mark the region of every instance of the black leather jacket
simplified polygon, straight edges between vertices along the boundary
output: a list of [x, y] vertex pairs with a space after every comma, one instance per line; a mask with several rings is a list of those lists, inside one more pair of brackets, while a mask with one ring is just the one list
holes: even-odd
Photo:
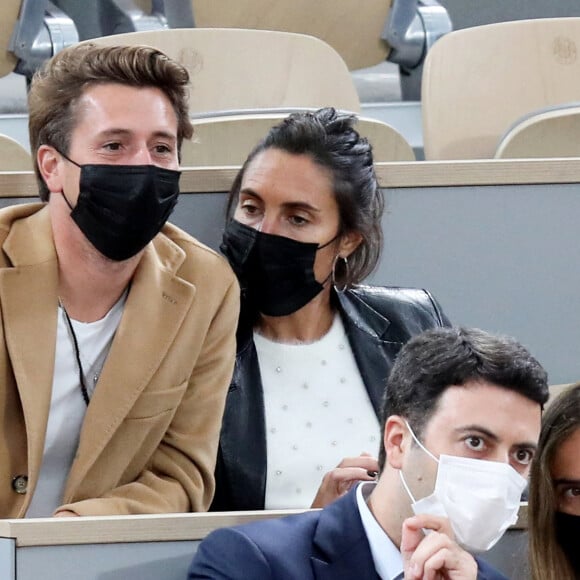
[[[216, 493], [210, 509], [214, 511], [247, 510], [263, 509], [265, 502], [266, 472], [266, 441], [263, 391], [251, 324], [241, 322], [238, 331], [238, 347], [233, 378], [227, 397], [216, 467]], [[425, 290], [404, 288], [360, 286], [334, 295], [354, 356], [374, 409], [378, 417], [387, 377], [397, 354], [404, 343], [411, 337], [431, 327], [448, 326], [449, 322], [432, 296]]]

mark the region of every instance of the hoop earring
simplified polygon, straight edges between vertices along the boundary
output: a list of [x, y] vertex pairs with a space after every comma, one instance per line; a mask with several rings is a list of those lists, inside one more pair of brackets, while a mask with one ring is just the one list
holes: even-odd
[[338, 292], [342, 292], [346, 290], [347, 286], [346, 282], [343, 283], [342, 287], [338, 288], [336, 281], [336, 272], [335, 274], [337, 264], [339, 259], [341, 259], [344, 261], [345, 279], [348, 279], [348, 261], [347, 257], [342, 257], [344, 256], [337, 255], [334, 261], [332, 270], [331, 275], [331, 280], [335, 290]]

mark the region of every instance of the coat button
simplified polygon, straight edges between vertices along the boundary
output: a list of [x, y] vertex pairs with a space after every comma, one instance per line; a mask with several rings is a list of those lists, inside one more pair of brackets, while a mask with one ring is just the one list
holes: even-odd
[[17, 475], [12, 480], [12, 487], [15, 492], [19, 494], [27, 494], [28, 476], [24, 475]]

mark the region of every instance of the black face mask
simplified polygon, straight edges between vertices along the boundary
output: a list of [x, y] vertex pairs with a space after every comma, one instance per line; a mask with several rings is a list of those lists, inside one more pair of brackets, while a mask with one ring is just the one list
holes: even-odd
[[321, 283], [316, 280], [314, 274], [314, 263], [317, 251], [325, 247], [337, 239], [338, 235], [323, 245], [301, 242], [280, 236], [267, 234], [231, 219], [226, 227], [220, 249], [228, 259], [240, 282], [246, 300], [258, 311], [269, 316], [285, 316], [293, 313], [303, 307], [323, 290], [323, 285], [328, 279]]
[[555, 512], [555, 519], [556, 538], [560, 546], [566, 555], [570, 564], [575, 572], [576, 577], [580, 578], [580, 553], [579, 549], [580, 527], [580, 516], [569, 514], [562, 512]]
[[64, 156], [67, 160], [81, 168], [78, 202], [73, 209], [63, 192], [65, 200], [71, 209], [71, 216], [85, 236], [100, 253], [112, 260], [119, 261], [125, 260], [135, 255], [147, 245], [161, 229], [172, 212], [178, 199], [180, 172], [151, 165], [122, 165], [92, 164], [80, 165]]

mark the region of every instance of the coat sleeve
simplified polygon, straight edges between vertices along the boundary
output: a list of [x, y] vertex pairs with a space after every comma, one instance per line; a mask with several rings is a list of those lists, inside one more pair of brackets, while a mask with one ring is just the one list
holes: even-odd
[[200, 545], [189, 568], [188, 579], [221, 580], [264, 580], [273, 579], [273, 575], [267, 560], [257, 544], [250, 539], [241, 529], [233, 528], [224, 528], [212, 532]]
[[235, 357], [235, 332], [239, 310], [239, 287], [231, 271], [230, 284], [225, 287], [222, 299], [209, 325], [198, 357], [185, 389], [184, 394], [167, 429], [144, 469], [135, 480], [116, 487], [96, 497], [73, 502], [60, 506], [56, 513], [67, 510], [81, 516], [115, 514], [163, 513], [198, 511], [207, 511], [215, 489], [214, 471], [220, 430], [227, 390], [231, 379]]
[[509, 578], [505, 576], [500, 572], [489, 564], [477, 556], [475, 559], [477, 563], [478, 569], [477, 580], [509, 580]]

